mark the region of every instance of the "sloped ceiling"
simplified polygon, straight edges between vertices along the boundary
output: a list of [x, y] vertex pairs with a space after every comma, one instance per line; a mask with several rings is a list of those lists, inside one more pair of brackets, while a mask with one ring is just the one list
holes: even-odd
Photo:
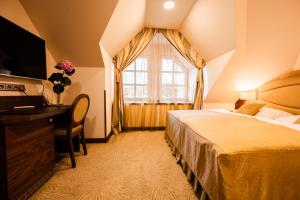
[[[219, 56], [233, 49], [234, 45], [232, 38], [234, 34], [232, 30], [234, 25], [233, 25], [231, 13], [232, 0], [175, 0], [177, 6], [172, 10], [165, 10], [163, 7], [164, 0], [89, 0], [87, 4], [81, 0], [46, 0], [42, 1], [36, 0], [20, 0], [20, 1], [37, 28], [41, 36], [46, 40], [50, 50], [56, 60], [65, 58], [71, 60], [78, 66], [104, 67], [99, 43], [105, 50], [112, 57], [130, 41], [134, 35], [138, 33], [144, 26], [162, 28], [180, 29], [190, 41], [202, 54], [206, 60]], [[209, 19], [209, 23], [205, 22]], [[216, 41], [213, 43], [208, 41]]]
[[165, 10], [163, 6], [165, 0], [147, 0], [146, 6], [146, 10], [145, 25], [148, 27], [163, 28], [174, 29], [178, 29], [181, 25], [197, 0], [175, 0], [176, 5], [175, 6], [172, 10]]
[[73, 61], [75, 65], [82, 67], [86, 66], [93, 67], [102, 67], [104, 66], [99, 46], [99, 41], [104, 31], [118, 1], [119, 0], [91, 0], [87, 1], [77, 0], [20, 0], [23, 6], [30, 17], [33, 23], [37, 28], [41, 36], [46, 40], [50, 50], [56, 60], [65, 58]]
[[117, 5], [112, 16], [111, 17], [104, 33], [100, 41], [101, 47], [105, 49], [108, 54], [112, 57], [120, 51], [144, 26], [146, 4], [146, 0], [121, 0]]
[[113, 14], [101, 39], [100, 44], [107, 52], [112, 57], [120, 51], [143, 27], [167, 28], [174, 29], [179, 29], [184, 20], [189, 13], [193, 6], [197, 0], [175, 0], [176, 4], [175, 8], [171, 10], [165, 10], [163, 7], [164, 0], [121, 0], [115, 9]]
[[235, 0], [198, 0], [195, 4], [191, 11], [182, 25], [180, 29], [185, 36], [201, 54], [207, 62], [208, 61], [232, 50], [235, 48]]

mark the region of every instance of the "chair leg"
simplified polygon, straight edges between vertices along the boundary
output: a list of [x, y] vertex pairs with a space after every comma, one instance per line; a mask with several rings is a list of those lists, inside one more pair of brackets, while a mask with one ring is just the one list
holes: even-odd
[[82, 130], [81, 134], [80, 132], [81, 137], [81, 141], [83, 146], [84, 154], [85, 155], [87, 155], [86, 141], [85, 140], [84, 130]]
[[76, 163], [74, 154], [74, 150], [73, 141], [71, 136], [67, 136], [67, 141], [69, 149], [70, 158], [71, 160], [72, 168], [75, 168], [76, 167]]

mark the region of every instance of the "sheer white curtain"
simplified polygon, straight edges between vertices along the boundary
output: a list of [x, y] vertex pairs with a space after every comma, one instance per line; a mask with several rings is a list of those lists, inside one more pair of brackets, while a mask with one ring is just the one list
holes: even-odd
[[157, 33], [141, 55], [128, 67], [124, 70], [123, 75], [124, 99], [128, 102], [193, 102], [196, 84], [197, 69], [180, 54], [165, 38], [162, 34]]

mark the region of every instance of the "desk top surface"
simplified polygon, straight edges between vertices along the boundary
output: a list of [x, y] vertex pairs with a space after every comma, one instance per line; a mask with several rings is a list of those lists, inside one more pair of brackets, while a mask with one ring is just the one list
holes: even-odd
[[67, 112], [72, 108], [69, 106], [49, 106], [41, 108], [34, 110], [31, 111], [33, 112], [23, 112], [19, 110], [18, 111], [14, 111], [2, 113], [0, 113], [0, 124], [3, 125], [13, 124], [27, 122], [40, 119], [62, 114]]

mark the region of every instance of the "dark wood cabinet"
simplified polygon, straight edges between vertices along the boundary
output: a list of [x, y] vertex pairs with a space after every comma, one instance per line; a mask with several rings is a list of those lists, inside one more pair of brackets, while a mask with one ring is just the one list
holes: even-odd
[[63, 108], [49, 107], [45, 107], [41, 112], [30, 114], [0, 114], [0, 195], [0, 199], [3, 200], [27, 199], [29, 197], [44, 183], [52, 176], [55, 164], [55, 160], [54, 127], [53, 118], [56, 116], [67, 113], [69, 109], [68, 107]]
[[51, 177], [55, 163], [54, 140], [53, 131], [54, 127], [49, 118], [37, 120], [28, 123], [23, 123], [6, 126], [4, 129], [6, 136], [6, 151], [7, 173], [8, 195], [8, 199], [19, 199], [17, 198], [26, 199], [46, 180]]

